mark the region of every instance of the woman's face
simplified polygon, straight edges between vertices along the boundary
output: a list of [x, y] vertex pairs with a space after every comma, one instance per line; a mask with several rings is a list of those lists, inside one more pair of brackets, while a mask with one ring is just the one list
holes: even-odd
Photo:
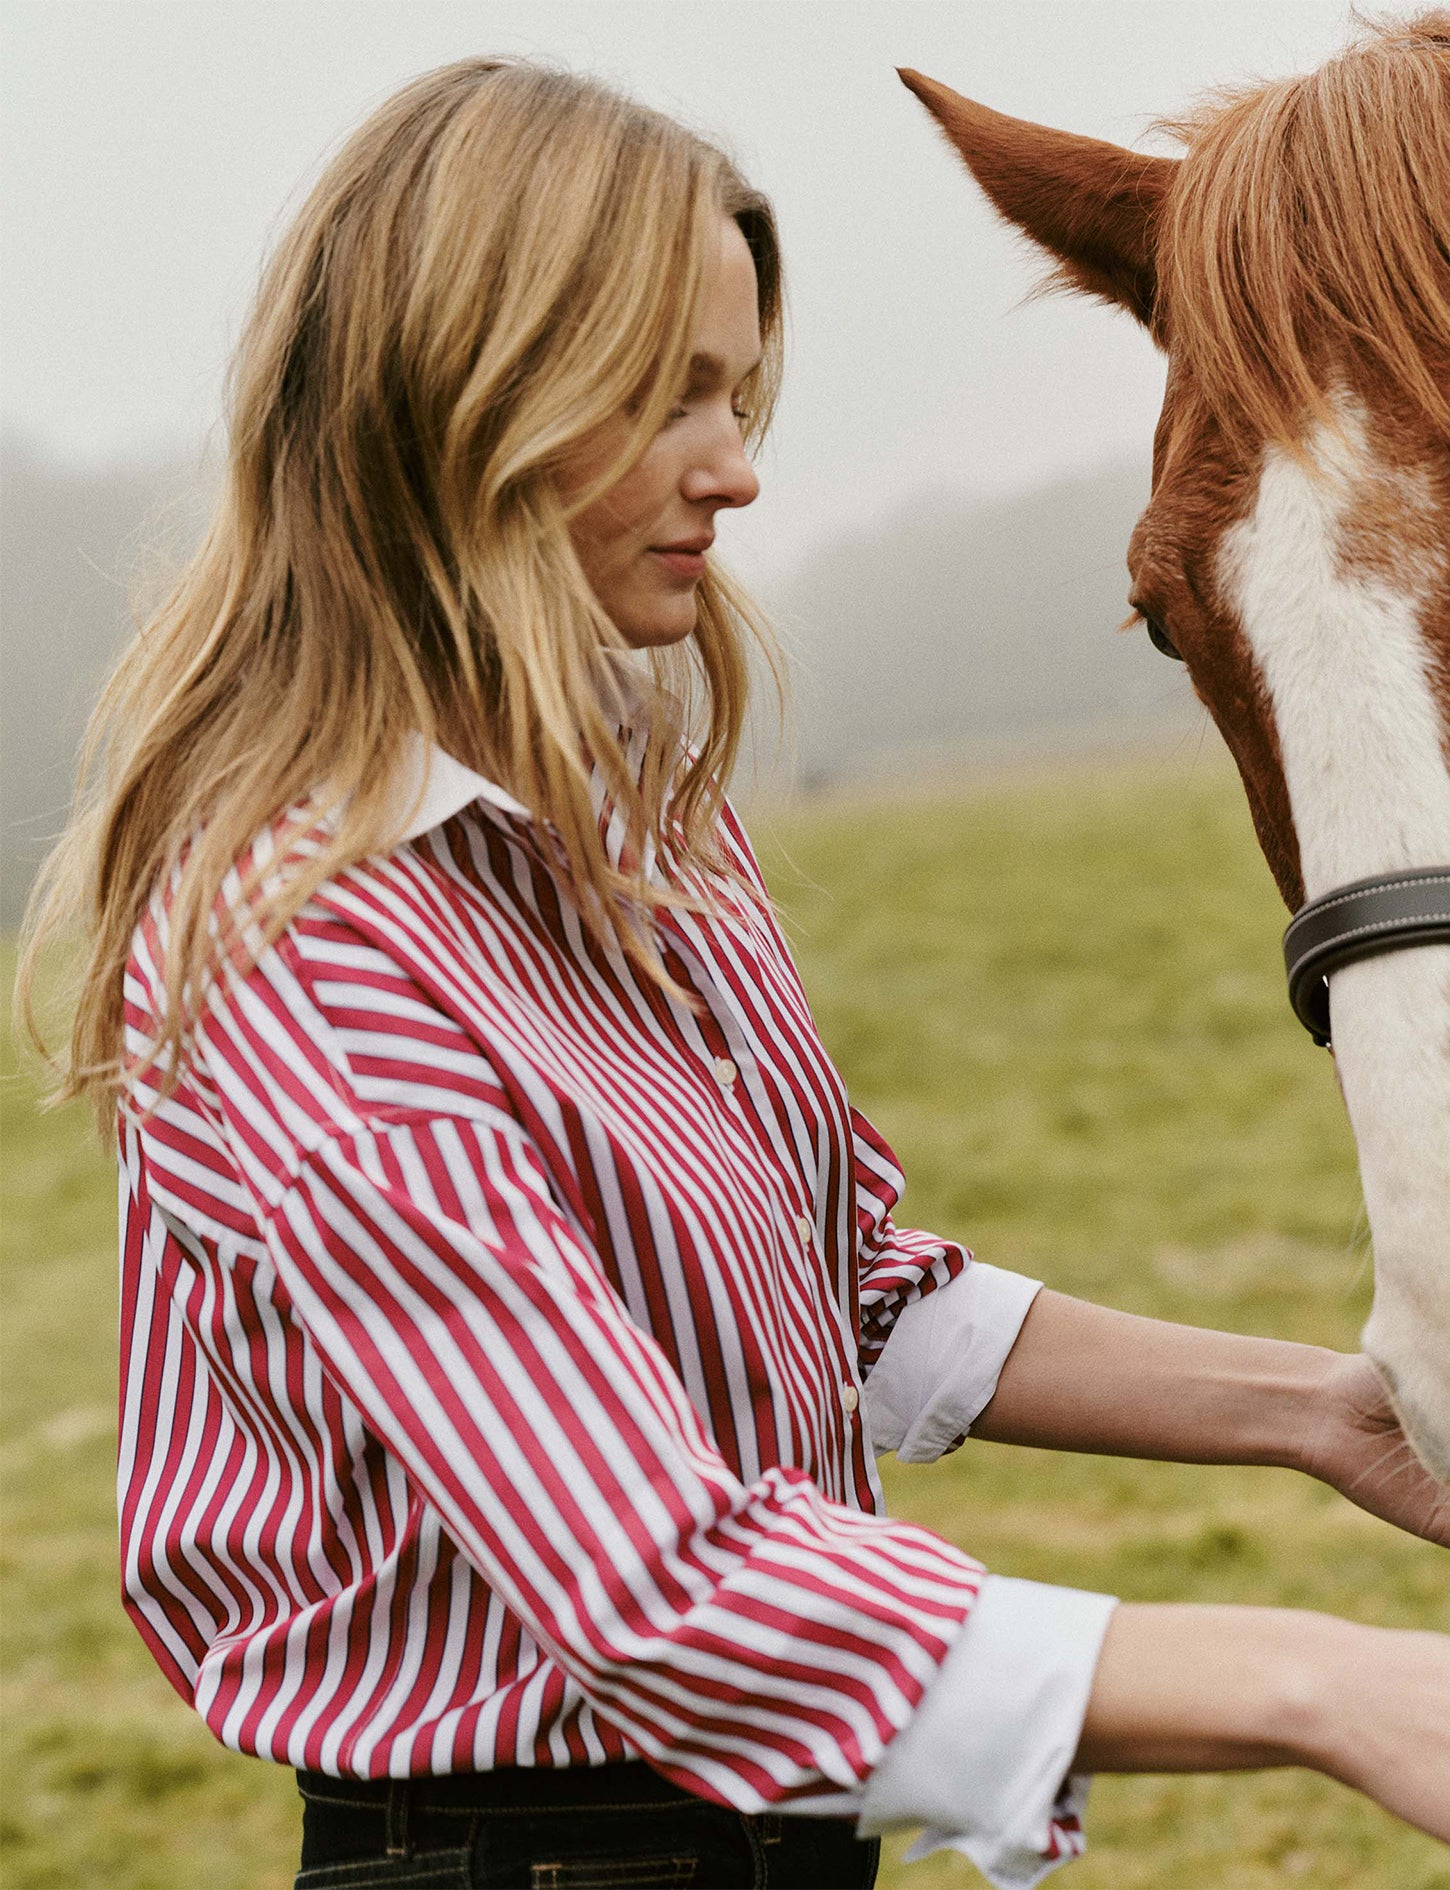
[[[760, 484], [742, 445], [739, 389], [761, 355], [756, 272], [746, 240], [733, 219], [721, 218], [718, 265], [694, 342], [689, 378], [668, 419], [639, 462], [603, 496], [576, 517], [570, 530], [580, 561], [599, 602], [627, 642], [636, 649], [669, 644], [689, 636], [697, 620], [697, 589], [719, 509], [747, 505], [756, 497]], [[623, 415], [567, 482], [577, 488], [619, 451], [630, 422]]]

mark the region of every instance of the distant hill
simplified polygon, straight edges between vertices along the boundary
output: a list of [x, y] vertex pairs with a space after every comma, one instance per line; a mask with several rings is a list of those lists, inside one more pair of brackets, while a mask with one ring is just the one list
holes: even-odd
[[1146, 472], [1138, 466], [1112, 465], [998, 502], [931, 497], [810, 557], [776, 593], [776, 612], [805, 659], [799, 689], [799, 769], [805, 785], [899, 772], [1055, 745], [1137, 744], [1199, 726], [1201, 714], [1183, 671], [1153, 650], [1144, 636], [1114, 634], [1127, 613], [1124, 556], [1130, 531], [1147, 498]]
[[[1145, 637], [1113, 635], [1126, 610], [1123, 548], [1145, 495], [1142, 471], [1112, 464], [1098, 472], [993, 503], [934, 497], [809, 557], [770, 600], [802, 664], [797, 693], [797, 786], [916, 772], [961, 758], [990, 759], [1020, 750], [1116, 742], [1130, 745], [1192, 725], [1198, 715], [1183, 674], [1150, 649]], [[206, 506], [204, 477], [196, 463], [82, 473], [58, 466], [13, 434], [0, 440], [0, 805], [0, 924], [14, 924], [38, 861], [64, 822], [80, 734], [100, 680], [131, 628], [129, 597], [150, 592], [197, 539]]]

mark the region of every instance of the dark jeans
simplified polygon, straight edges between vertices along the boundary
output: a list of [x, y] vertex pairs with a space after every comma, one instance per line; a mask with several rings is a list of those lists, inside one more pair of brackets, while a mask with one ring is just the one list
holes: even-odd
[[515, 1769], [486, 1774], [369, 1782], [298, 1773], [304, 1804], [302, 1859], [294, 1890], [633, 1890], [634, 1885], [655, 1890], [755, 1890], [762, 1886], [817, 1890], [869, 1890], [876, 1878], [880, 1843], [855, 1838], [855, 1820], [737, 1814], [674, 1787], [639, 1761], [591, 1768]]

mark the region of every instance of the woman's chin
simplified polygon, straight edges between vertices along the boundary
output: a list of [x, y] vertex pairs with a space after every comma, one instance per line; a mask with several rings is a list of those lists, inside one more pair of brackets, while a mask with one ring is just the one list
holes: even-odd
[[619, 613], [614, 620], [626, 642], [635, 649], [663, 647], [685, 640], [694, 630], [699, 616], [696, 599], [692, 591], [687, 595], [654, 602], [649, 606]]

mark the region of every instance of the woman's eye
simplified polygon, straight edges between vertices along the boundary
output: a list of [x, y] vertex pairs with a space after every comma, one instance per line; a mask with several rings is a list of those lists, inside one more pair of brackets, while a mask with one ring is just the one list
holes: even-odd
[[1146, 613], [1142, 613], [1144, 624], [1150, 641], [1156, 649], [1166, 657], [1179, 662], [1184, 660], [1159, 619]]
[[[676, 404], [667, 412], [663, 425], [669, 426], [687, 418], [694, 409], [691, 403], [687, 400]], [[748, 425], [752, 417], [752, 409], [733, 402], [731, 409], [734, 418], [742, 428]]]

